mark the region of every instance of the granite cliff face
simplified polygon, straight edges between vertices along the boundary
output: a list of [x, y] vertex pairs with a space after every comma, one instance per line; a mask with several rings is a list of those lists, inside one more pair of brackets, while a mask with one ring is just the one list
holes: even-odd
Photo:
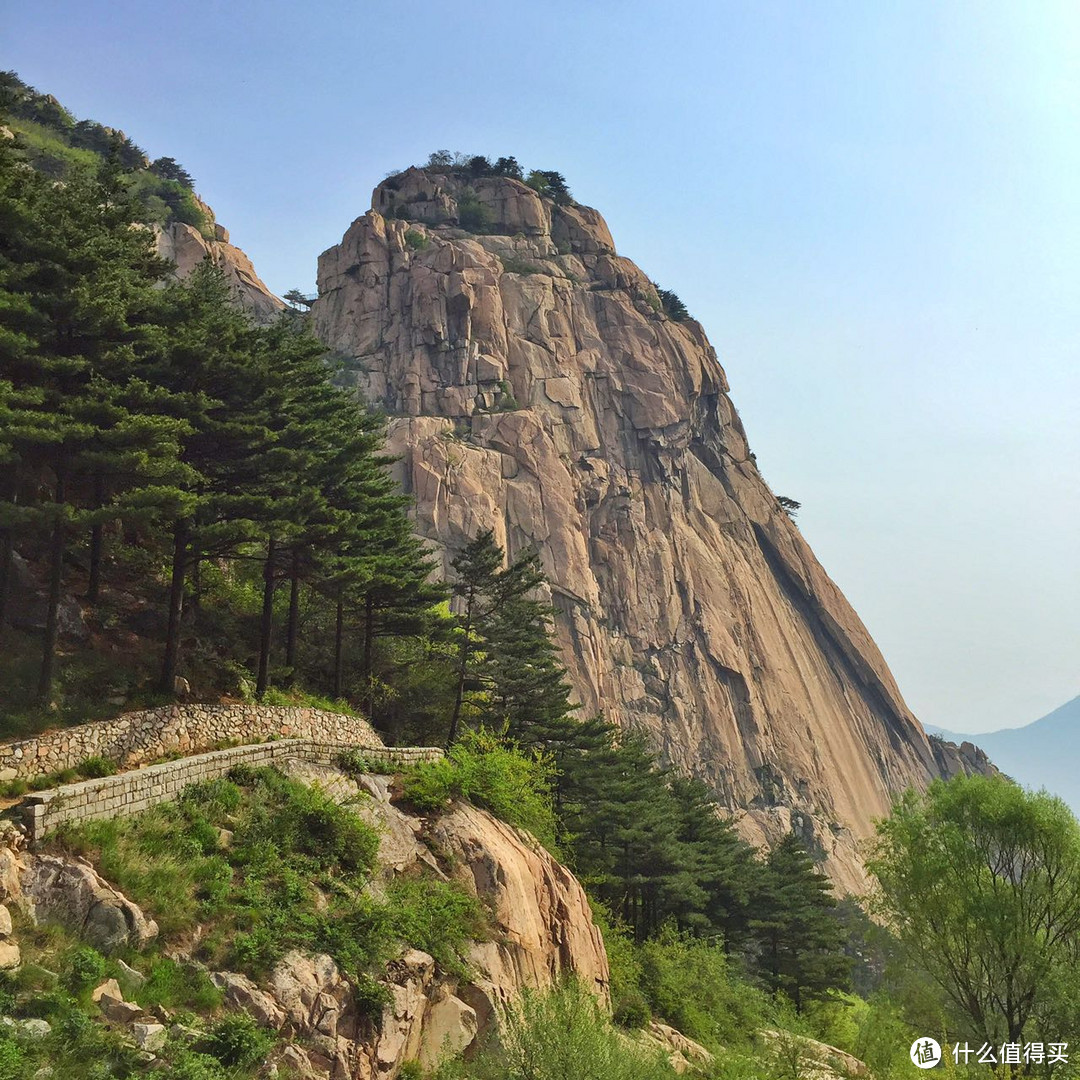
[[283, 301], [273, 294], [258, 276], [250, 259], [242, 250], [231, 244], [228, 231], [214, 220], [213, 210], [200, 200], [200, 204], [213, 225], [214, 239], [207, 239], [197, 228], [175, 221], [163, 227], [156, 227], [158, 254], [176, 265], [178, 277], [186, 277], [203, 259], [208, 258], [222, 270], [237, 302], [256, 322], [269, 323], [285, 308]]
[[378, 185], [372, 206], [319, 261], [315, 330], [347, 362], [367, 397], [390, 413], [390, 452], [401, 455], [399, 478], [416, 500], [417, 525], [448, 561], [467, 539], [489, 526], [511, 554], [535, 545], [550, 581], [559, 638], [583, 712], [601, 711], [622, 725], [645, 729], [670, 763], [708, 782], [754, 842], [769, 843], [794, 826], [817, 848], [829, 873], [843, 887], [858, 888], [863, 878], [856, 847], [899, 790], [972, 766], [946, 745], [932, 746], [906, 705], [876, 645], [760, 476], [714, 350], [697, 321], [668, 319], [646, 274], [615, 250], [607, 225], [594, 209], [557, 204], [511, 178], [463, 179], [453, 174], [413, 168]]

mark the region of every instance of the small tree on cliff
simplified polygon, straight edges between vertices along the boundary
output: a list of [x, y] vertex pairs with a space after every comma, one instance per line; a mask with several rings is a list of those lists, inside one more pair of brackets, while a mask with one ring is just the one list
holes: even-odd
[[462, 601], [459, 616], [460, 638], [454, 703], [447, 743], [452, 744], [459, 732], [468, 685], [482, 692], [474, 707], [476, 721], [504, 728], [514, 737], [524, 737], [529, 726], [553, 721], [569, 712], [568, 689], [549, 634], [549, 612], [533, 595], [545, 580], [536, 554], [528, 551], [503, 568], [504, 553], [489, 529], [470, 542], [452, 564], [457, 575], [451, 592]]

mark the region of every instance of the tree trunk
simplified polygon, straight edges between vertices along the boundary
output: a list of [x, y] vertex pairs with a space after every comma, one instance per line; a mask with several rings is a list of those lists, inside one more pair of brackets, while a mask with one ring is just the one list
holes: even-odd
[[168, 630], [158, 691], [164, 694], [173, 694], [178, 664], [186, 569], [188, 564], [188, 523], [184, 521], [175, 521], [173, 530], [174, 536], [168, 616]]
[[368, 719], [372, 720], [374, 697], [374, 689], [372, 683], [372, 670], [374, 627], [374, 598], [370, 590], [365, 596], [365, 613], [362, 668], [363, 684], [365, 688], [364, 705], [364, 712]]
[[49, 584], [41, 666], [37, 697], [38, 704], [44, 708], [51, 700], [58, 630], [58, 614], [62, 583], [63, 561], [65, 541], [65, 527], [62, 509], [65, 497], [65, 471], [62, 463], [58, 468], [55, 492], [55, 501], [57, 508], [51, 543]]
[[[103, 553], [104, 522], [96, 518], [91, 530], [89, 574], [86, 596], [87, 601], [94, 603], [99, 599], [100, 588], [101, 565]], [[94, 478], [94, 504], [96, 510], [100, 510], [104, 504], [105, 496], [105, 482], [103, 477], [99, 475]]]
[[463, 636], [459, 660], [454, 708], [452, 714], [446, 745], [448, 751], [456, 740], [460, 721], [470, 648], [470, 638], [473, 608], [473, 599], [470, 595], [467, 604], [465, 622], [463, 628]]
[[333, 696], [336, 701], [342, 697], [343, 674], [343, 646], [344, 624], [344, 607], [342, 591], [339, 587], [337, 595], [334, 655]]
[[296, 675], [300, 583], [300, 561], [299, 548], [294, 548], [292, 552], [290, 571], [290, 595], [286, 639], [286, 651], [285, 662], [288, 672], [286, 685], [290, 687], [295, 684]]
[[267, 551], [263, 574], [264, 584], [260, 632], [260, 640], [256, 695], [258, 700], [262, 699], [270, 684], [269, 670], [273, 619], [273, 605], [276, 580], [275, 567], [276, 542], [272, 535], [267, 542]]

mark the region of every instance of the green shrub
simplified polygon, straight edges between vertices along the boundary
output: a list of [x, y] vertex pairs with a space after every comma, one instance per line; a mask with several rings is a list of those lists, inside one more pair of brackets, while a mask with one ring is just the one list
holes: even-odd
[[528, 831], [550, 850], [555, 850], [555, 818], [551, 798], [549, 761], [539, 754], [527, 754], [488, 731], [467, 732], [441, 760], [415, 765], [405, 776], [404, 795], [421, 810], [430, 811], [442, 808], [450, 798], [459, 797], [486, 809], [504, 821]]
[[77, 772], [82, 776], [89, 779], [94, 778], [101, 778], [113, 775], [117, 772], [117, 766], [114, 761], [100, 756], [91, 756], [79, 764], [76, 768]]
[[206, 972], [192, 965], [182, 964], [165, 957], [152, 959], [146, 982], [135, 991], [134, 999], [146, 1009], [158, 1005], [170, 1009], [189, 1009], [202, 1012], [211, 1011], [219, 1007], [223, 999], [222, 992], [214, 986]]
[[175, 1080], [230, 1080], [231, 1073], [227, 1073], [217, 1059], [208, 1055], [188, 1050], [180, 1050], [173, 1055], [171, 1070], [165, 1074]]
[[213, 1027], [205, 1043], [205, 1049], [225, 1067], [248, 1067], [264, 1061], [275, 1041], [269, 1033], [259, 1028], [253, 1018], [248, 1013], [234, 1013], [226, 1016]]
[[414, 1060], [410, 1060], [402, 1063], [397, 1076], [397, 1080], [424, 1080], [425, 1076], [425, 1072], [419, 1062]]
[[412, 878], [396, 880], [389, 888], [387, 898], [393, 932], [401, 942], [423, 950], [433, 956], [443, 969], [462, 976], [466, 974], [464, 958], [467, 942], [484, 936], [485, 928], [480, 907], [476, 899], [456, 883]]
[[458, 223], [461, 228], [476, 232], [484, 232], [489, 228], [492, 222], [492, 215], [490, 209], [477, 198], [474, 193], [467, 190], [457, 199]]
[[615, 1023], [630, 1030], [644, 1027], [651, 1018], [649, 1006], [641, 987], [642, 977], [642, 967], [637, 948], [629, 931], [615, 920], [603, 905], [593, 904], [593, 918], [601, 930], [609, 963], [612, 1012]]
[[62, 976], [63, 985], [72, 992], [77, 994], [99, 983], [104, 979], [106, 971], [106, 962], [104, 957], [92, 947], [84, 945], [76, 948], [66, 957], [63, 965]]
[[21, 1080], [29, 1074], [26, 1056], [22, 1048], [10, 1037], [5, 1033], [0, 1033], [0, 1080]]
[[28, 790], [28, 785], [25, 779], [17, 778], [0, 785], [0, 795], [7, 798], [17, 798], [23, 796]]
[[542, 267], [515, 256], [502, 256], [501, 261], [505, 272], [510, 273], [527, 276], [549, 272]]
[[430, 239], [425, 234], [413, 229], [410, 229], [405, 232], [404, 237], [405, 243], [411, 250], [418, 251], [426, 250], [430, 245]]
[[773, 1021], [773, 1008], [767, 995], [731, 971], [727, 957], [719, 945], [665, 928], [658, 937], [643, 943], [638, 950], [641, 967], [641, 989], [653, 1013], [690, 1037], [710, 1048], [746, 1044], [756, 1031]]
[[548, 994], [525, 991], [517, 1006], [508, 1011], [499, 1045], [492, 1044], [481, 1050], [467, 1066], [460, 1062], [448, 1063], [436, 1073], [438, 1080], [612, 1080], [673, 1080], [676, 1074], [662, 1053], [634, 1046], [614, 1028], [591, 993], [574, 979]]
[[392, 775], [399, 771], [399, 767], [392, 761], [367, 756], [360, 750], [350, 750], [339, 754], [335, 762], [340, 770], [350, 776], [375, 775]]

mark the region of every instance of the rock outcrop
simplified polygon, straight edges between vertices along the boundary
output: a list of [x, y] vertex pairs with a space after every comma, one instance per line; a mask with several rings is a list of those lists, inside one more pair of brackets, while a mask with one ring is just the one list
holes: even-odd
[[967, 764], [946, 750], [935, 754], [862, 622], [819, 563], [759, 473], [715, 353], [697, 321], [669, 319], [647, 275], [617, 253], [606, 225], [595, 209], [557, 204], [511, 178], [464, 179], [451, 173], [413, 168], [378, 185], [372, 206], [319, 261], [319, 297], [313, 309], [316, 332], [351, 366], [356, 385], [390, 416], [390, 444], [404, 488], [416, 499], [417, 526], [448, 562], [468, 538], [489, 527], [512, 555], [535, 545], [550, 581], [559, 639], [583, 713], [601, 710], [617, 723], [646, 730], [668, 762], [705, 780], [742, 823], [745, 836], [764, 845], [794, 827], [816, 847], [827, 870], [842, 887], [856, 889], [864, 882], [856, 846], [899, 791]]
[[200, 203], [209, 221], [213, 222], [214, 239], [210, 239], [193, 226], [176, 221], [156, 230], [159, 255], [176, 265], [178, 276], [185, 277], [207, 257], [222, 270], [236, 300], [259, 323], [271, 322], [285, 307], [283, 301], [273, 294], [257, 275], [251, 261], [243, 251], [230, 243], [228, 231], [214, 220], [213, 212], [206, 204]]
[[501, 1011], [525, 989], [546, 989], [566, 975], [574, 975], [607, 1002], [609, 975], [606, 951], [583, 889], [571, 873], [525, 834], [466, 803], [456, 803], [432, 818], [420, 818], [392, 802], [391, 777], [371, 775], [347, 777], [334, 767], [295, 760], [284, 767], [292, 778], [318, 787], [335, 800], [349, 805], [380, 833], [379, 870], [373, 889], [399, 875], [424, 874], [456, 879], [480, 901], [490, 917], [489, 939], [472, 943], [465, 958], [468, 978], [443, 971], [432, 956], [413, 947], [389, 965], [384, 984], [391, 997], [377, 1023], [357, 1010], [355, 989], [329, 956], [290, 952], [259, 985], [239, 973], [219, 972], [212, 976], [230, 1004], [245, 1009], [263, 1024], [296, 1041], [291, 1058], [283, 1061], [303, 1075], [362, 1080], [393, 1080], [405, 1061], [417, 1061], [426, 1068], [484, 1038], [498, 1022]]

